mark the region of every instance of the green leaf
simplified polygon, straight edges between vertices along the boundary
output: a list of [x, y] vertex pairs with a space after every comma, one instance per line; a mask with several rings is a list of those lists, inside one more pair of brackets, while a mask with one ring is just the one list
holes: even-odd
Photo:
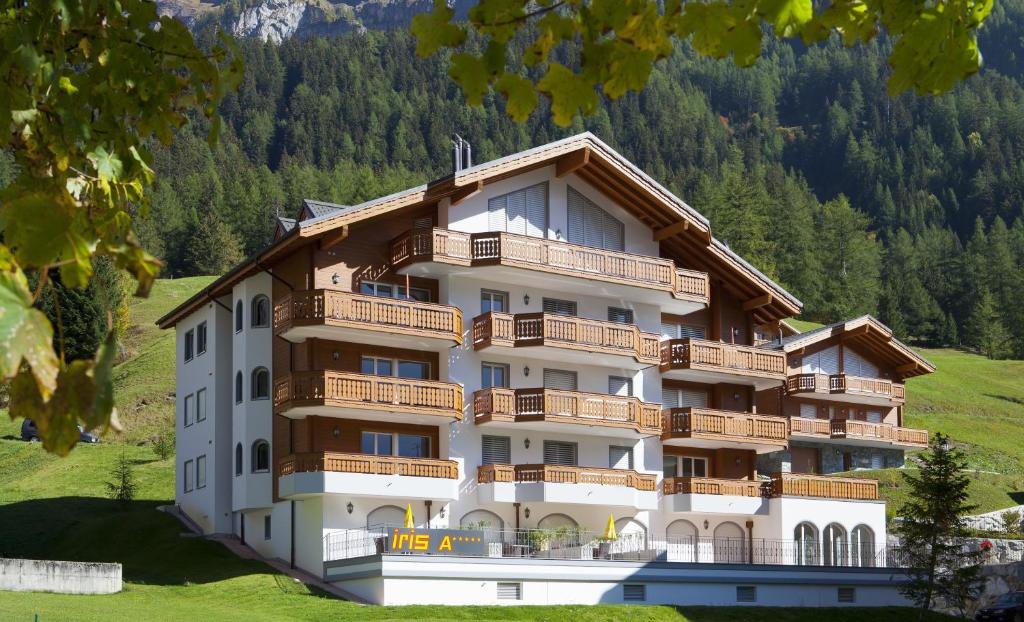
[[564, 66], [553, 62], [544, 77], [537, 83], [537, 88], [551, 99], [551, 108], [556, 124], [565, 127], [571, 124], [574, 117], [579, 113], [586, 115], [594, 112], [597, 108], [599, 101], [593, 86], [581, 76], [575, 74]]
[[58, 361], [52, 347], [53, 332], [48, 319], [42, 312], [32, 307], [32, 296], [23, 272], [18, 268], [6, 247], [0, 245], [0, 378], [7, 379], [15, 377], [23, 363], [29, 365], [38, 393], [47, 400], [57, 387]]
[[609, 67], [609, 76], [604, 85], [604, 92], [610, 99], [617, 99], [630, 90], [638, 91], [642, 90], [648, 79], [653, 66], [654, 52], [636, 50], [628, 46], [619, 46], [613, 54]]
[[506, 72], [495, 83], [496, 90], [506, 97], [506, 112], [517, 122], [524, 122], [537, 106], [538, 98], [532, 82], [518, 75]]
[[465, 53], [458, 53], [453, 55], [449, 74], [455, 82], [462, 87], [468, 105], [480, 105], [489, 87], [491, 74], [484, 60], [471, 54]]
[[811, 0], [760, 0], [758, 10], [769, 23], [773, 24], [775, 31], [779, 36], [788, 37], [793, 36], [801, 30], [811, 19], [813, 15], [813, 10]]
[[466, 37], [466, 32], [459, 26], [452, 24], [451, 21], [454, 16], [454, 10], [448, 7], [445, 0], [435, 0], [433, 10], [428, 13], [420, 13], [414, 16], [411, 25], [411, 31], [417, 40], [417, 54], [423, 57], [430, 56], [443, 47], [454, 47], [464, 44]]
[[121, 179], [123, 172], [123, 165], [120, 159], [114, 154], [108, 153], [104, 147], [100, 146], [86, 156], [93, 165], [96, 170], [98, 177], [108, 181], [117, 181]]

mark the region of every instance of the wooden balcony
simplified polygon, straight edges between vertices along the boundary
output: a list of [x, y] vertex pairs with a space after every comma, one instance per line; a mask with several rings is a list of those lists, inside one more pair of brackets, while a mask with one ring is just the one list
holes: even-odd
[[822, 439], [829, 439], [831, 436], [831, 430], [830, 421], [826, 419], [815, 419], [800, 417], [792, 417], [790, 420], [791, 434], [794, 436], [810, 437]]
[[274, 304], [274, 333], [290, 341], [299, 342], [311, 337], [354, 342], [441, 350], [462, 343], [462, 313], [457, 307], [331, 290], [320, 289], [294, 292], [281, 298]]
[[489, 388], [476, 391], [473, 396], [474, 417], [477, 424], [502, 425], [522, 427], [532, 423], [548, 430], [578, 433], [581, 426], [592, 426], [599, 434], [631, 438], [661, 434], [661, 405], [644, 403], [639, 398], [539, 388], [512, 389], [504, 388]]
[[878, 482], [874, 480], [854, 478], [838, 478], [823, 476], [783, 473], [772, 474], [770, 485], [770, 496], [775, 497], [796, 496], [843, 500], [878, 500]]
[[702, 477], [668, 477], [663, 480], [663, 495], [688, 494], [696, 494], [749, 497], [758, 498], [767, 495], [768, 489], [764, 486], [765, 482], [753, 480], [740, 480]]
[[273, 400], [275, 412], [291, 418], [301, 418], [308, 415], [365, 417], [369, 411], [375, 413], [381, 418], [391, 421], [437, 425], [445, 420], [462, 420], [463, 390], [461, 385], [443, 382], [332, 371], [293, 372], [275, 382]]
[[537, 464], [509, 465], [490, 464], [478, 467], [478, 484], [501, 483], [533, 483], [537, 482], [559, 484], [587, 484], [605, 486], [627, 487], [646, 492], [656, 491], [656, 476], [652, 474], [641, 474], [632, 470]]
[[784, 417], [687, 407], [666, 409], [662, 417], [662, 444], [713, 449], [728, 447], [732, 448], [753, 450], [759, 453], [768, 453], [788, 447], [789, 421]]
[[786, 357], [784, 353], [766, 349], [691, 338], [662, 340], [660, 351], [660, 367], [664, 377], [708, 383], [722, 382], [751, 385], [760, 390], [778, 386], [786, 379]]
[[317, 453], [297, 453], [285, 457], [279, 461], [279, 475], [284, 476], [294, 473], [313, 472], [333, 472], [374, 475], [394, 475], [435, 478], [458, 479], [458, 466], [456, 461], [447, 460], [332, 452], [319, 452]]
[[834, 439], [842, 439], [851, 444], [858, 444], [884, 447], [897, 445], [912, 448], [923, 448], [928, 446], [928, 430], [906, 428], [884, 423], [874, 423], [858, 420], [838, 419], [830, 421], [830, 436]]
[[786, 390], [789, 395], [811, 395], [819, 399], [888, 406], [905, 402], [905, 388], [903, 384], [880, 378], [868, 378], [846, 374], [828, 375], [824, 374], [802, 373], [789, 376], [786, 382]]
[[685, 313], [706, 307], [709, 300], [709, 281], [706, 273], [678, 268], [672, 260], [578, 245], [550, 239], [499, 232], [468, 233], [435, 228], [411, 230], [395, 239], [391, 247], [391, 264], [398, 271], [425, 274], [449, 271], [462, 267], [480, 267], [480, 276], [494, 275], [501, 282], [544, 287], [585, 294], [592, 293], [596, 282], [602, 284], [602, 295], [661, 305], [669, 312]]
[[530, 347], [529, 357], [549, 360], [596, 364], [605, 363], [638, 369], [657, 364], [659, 336], [655, 334], [642, 332], [634, 325], [578, 317], [539, 313], [512, 314], [488, 312], [473, 319], [473, 343], [476, 351], [492, 347]]

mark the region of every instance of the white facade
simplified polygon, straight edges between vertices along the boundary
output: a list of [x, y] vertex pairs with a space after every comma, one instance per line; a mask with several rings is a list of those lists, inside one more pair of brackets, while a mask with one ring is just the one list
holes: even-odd
[[[291, 452], [273, 452], [273, 278], [266, 270], [237, 281], [230, 295], [213, 300], [177, 323], [177, 504], [207, 532], [234, 533], [264, 556], [279, 558], [338, 584], [370, 602], [389, 604], [553, 604], [627, 602], [622, 586], [637, 581], [646, 585], [643, 603], [737, 604], [736, 585], [756, 585], [758, 605], [835, 605], [839, 587], [857, 587], [856, 604], [903, 604], [881, 572], [810, 569], [765, 570], [702, 566], [684, 571], [671, 562], [704, 561], [703, 545], [718, 562], [744, 562], [736, 555], [721, 560], [701, 539], [730, 539], [737, 542], [794, 540], [799, 525], [811, 525], [820, 543], [830, 525], [841, 526], [848, 538], [859, 528], [881, 546], [886, 540], [884, 503], [807, 498], [662, 493], [663, 455], [661, 437], [601, 426], [474, 422], [473, 393], [482, 388], [481, 364], [507, 364], [509, 388], [543, 388], [545, 368], [576, 372], [576, 391], [608, 395], [613, 379], [629, 379], [633, 396], [646, 403], [661, 404], [662, 375], [657, 365], [641, 364], [628, 355], [500, 346], [473, 349], [473, 318], [481, 313], [481, 289], [506, 293], [509, 314], [541, 312], [545, 298], [575, 301], [579, 317], [607, 321], [610, 308], [631, 310], [639, 330], [661, 335], [662, 314], [693, 311], [666, 293], [628, 296], [629, 288], [515, 268], [451, 268], [433, 276], [420, 266], [410, 272], [438, 279], [438, 303], [459, 307], [463, 320], [463, 343], [440, 353], [439, 380], [462, 385], [465, 407], [461, 421], [440, 423], [438, 456], [458, 463], [458, 479], [327, 471], [289, 473], [278, 478], [278, 501], [273, 496], [273, 463], [260, 464], [257, 447], [264, 442], [268, 461]], [[408, 505], [417, 527], [456, 528], [486, 518], [492, 529], [533, 529], [570, 524], [600, 534], [610, 515], [619, 530], [659, 545], [665, 554], [658, 562], [514, 563], [476, 560], [464, 571], [441, 559], [396, 559], [388, 556], [339, 562], [326, 558], [325, 539], [332, 534], [398, 522]], [[567, 198], [570, 186], [623, 224], [624, 252], [657, 257], [660, 249], [648, 227], [577, 176], [556, 177], [553, 164], [485, 186], [482, 191], [454, 206], [445, 198], [438, 205], [438, 227], [471, 233], [491, 231], [487, 201], [505, 193], [540, 183], [547, 183], [546, 238], [567, 240]], [[629, 469], [657, 480], [654, 490], [595, 483], [477, 481], [485, 435], [508, 436], [511, 465], [543, 464], [545, 440], [575, 443], [578, 466], [599, 469], [621, 466], [623, 448], [630, 450]], [[185, 339], [206, 322], [207, 350], [184, 361]], [[185, 402], [205, 388], [206, 420], [186, 423]], [[522, 597], [512, 602], [498, 598], [498, 583], [519, 582]], [[205, 486], [185, 486], [186, 476], [195, 480], [198, 457], [206, 456]], [[369, 327], [358, 343], [391, 345], [403, 342], [393, 334], [378, 342]], [[254, 324], [260, 299], [271, 303], [266, 324]], [[374, 414], [338, 410], [334, 416], [367, 419]], [[265, 393], [258, 390], [257, 371], [268, 373]], [[318, 328], [310, 335], [330, 336], [330, 329]]]

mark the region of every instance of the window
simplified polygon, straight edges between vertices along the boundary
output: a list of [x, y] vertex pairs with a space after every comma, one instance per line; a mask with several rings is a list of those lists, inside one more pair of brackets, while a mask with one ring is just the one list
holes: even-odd
[[508, 301], [508, 293], [500, 291], [481, 289], [481, 313], [496, 312], [508, 312], [509, 308]]
[[196, 488], [199, 489], [205, 488], [206, 484], [206, 455], [201, 455], [196, 460]]
[[251, 464], [253, 473], [269, 472], [270, 462], [270, 450], [268, 442], [262, 439], [254, 442], [252, 446], [252, 451]]
[[664, 477], [708, 477], [708, 463], [706, 458], [667, 455], [663, 457], [663, 469]]
[[394, 376], [393, 369], [394, 367], [392, 359], [385, 359], [373, 357], [367, 357], [365, 356], [361, 358], [361, 373], [370, 375], [389, 376]]
[[431, 294], [429, 290], [424, 288], [410, 287], [407, 292], [406, 286], [368, 281], [364, 281], [360, 283], [360, 293], [382, 297], [387, 297], [399, 299], [410, 299], [425, 302], [429, 302], [431, 298]]
[[236, 444], [235, 453], [235, 475], [238, 476], [242, 475], [243, 471], [243, 448], [240, 442]]
[[260, 295], [253, 299], [252, 303], [251, 320], [251, 326], [254, 328], [260, 328], [269, 327], [270, 323], [270, 305], [269, 300], [266, 296]]
[[569, 391], [577, 391], [577, 373], [573, 371], [554, 369], [544, 369], [543, 376], [544, 388], [557, 389]]
[[481, 368], [482, 373], [481, 384], [481, 388], [493, 388], [491, 387], [506, 388], [509, 386], [509, 364], [503, 364], [483, 362]]
[[397, 434], [398, 444], [398, 450], [397, 455], [406, 457], [427, 458], [431, 457], [430, 445], [431, 437], [418, 435], [402, 434]]
[[613, 446], [609, 446], [609, 468], [614, 469], [633, 469], [633, 453], [631, 447]]
[[517, 582], [497, 582], [497, 600], [522, 600], [522, 584]]
[[488, 201], [488, 230], [493, 231], [502, 231], [535, 237], [545, 237], [547, 229], [547, 208], [548, 186], [546, 182], [493, 198]]
[[270, 380], [269, 371], [263, 367], [258, 367], [252, 371], [251, 386], [251, 399], [256, 400], [265, 399], [269, 399], [270, 395]]
[[482, 435], [482, 464], [511, 464], [510, 437], [502, 436]]
[[756, 586], [736, 586], [736, 602], [757, 602]]
[[428, 362], [400, 360], [365, 356], [361, 358], [361, 373], [382, 376], [395, 376], [403, 378], [420, 379], [429, 379], [430, 373], [430, 366]]
[[817, 565], [819, 557], [819, 551], [816, 527], [809, 523], [800, 523], [794, 530], [794, 535], [796, 559], [796, 563], [800, 565]]
[[206, 396], [207, 390], [204, 388], [198, 390], [196, 394], [196, 421], [199, 422], [206, 420]]
[[197, 326], [196, 341], [196, 350], [198, 356], [206, 352], [207, 348], [207, 323], [204, 321]]
[[235, 379], [235, 403], [240, 404], [243, 399], [243, 380], [242, 371], [237, 371]]
[[393, 435], [389, 433], [368, 432], [364, 431], [361, 435], [361, 450], [363, 454], [380, 455], [393, 455]]
[[608, 307], [608, 320], [612, 322], [626, 324], [634, 324], [634, 315], [633, 310], [629, 309], [613, 307]]
[[874, 537], [873, 532], [870, 528], [864, 525], [859, 525], [852, 530], [851, 539], [851, 565], [861, 567], [873, 567], [875, 563]]
[[544, 313], [567, 316], [577, 316], [577, 303], [574, 301], [548, 298], [544, 298], [542, 309]]
[[187, 493], [193, 491], [194, 464], [192, 460], [188, 460], [184, 462], [184, 471], [183, 478], [184, 492]]
[[234, 316], [235, 332], [238, 333], [242, 331], [243, 327], [243, 303], [241, 299], [236, 302]]
[[568, 226], [567, 239], [571, 243], [620, 251], [624, 250], [624, 224], [606, 212], [573, 188], [568, 187]]
[[817, 408], [814, 404], [804, 403], [800, 403], [799, 407], [800, 417], [802, 418], [813, 419], [817, 418]]
[[552, 465], [573, 466], [577, 466], [577, 444], [572, 442], [554, 441], [545, 440], [543, 448], [543, 460], [544, 464]]
[[876, 452], [872, 452], [870, 455], [870, 469], [882, 469], [884, 466], [884, 458], [883, 454]]
[[856, 597], [855, 588], [851, 587], [839, 587], [837, 590], [837, 601], [840, 603], [852, 603], [856, 602]]
[[361, 453], [372, 455], [394, 455], [406, 457], [429, 458], [431, 454], [431, 440], [429, 436], [410, 434], [397, 434], [385, 432], [362, 431], [361, 436]]
[[703, 408], [707, 407], [708, 401], [708, 395], [707, 391], [703, 389], [662, 387], [662, 402], [663, 408]]
[[706, 330], [704, 326], [699, 326], [670, 323], [662, 323], [662, 334], [670, 339], [683, 339], [687, 338], [706, 339]]
[[838, 374], [838, 346], [833, 346], [822, 351], [802, 356], [802, 373], [817, 373], [831, 375]]
[[407, 361], [399, 360], [397, 363], [398, 377], [402, 378], [419, 379], [429, 379], [430, 373], [430, 367], [429, 363], [420, 361]]
[[194, 422], [195, 411], [194, 410], [194, 396], [190, 394], [185, 397], [184, 402], [184, 426], [186, 427], [191, 426]]
[[633, 396], [633, 383], [632, 379], [627, 377], [609, 376], [608, 383], [608, 391], [609, 395], [624, 396]]
[[623, 600], [628, 601], [646, 601], [646, 586], [642, 584], [623, 584]]
[[189, 330], [185, 333], [184, 346], [184, 361], [187, 362], [193, 359], [194, 353], [194, 330]]
[[264, 540], [270, 540], [271, 538], [272, 530], [271, 515], [264, 515]]
[[882, 413], [879, 411], [867, 411], [865, 416], [867, 421], [871, 423], [882, 423]]
[[840, 525], [832, 523], [825, 528], [823, 535], [824, 553], [825, 555], [824, 560], [826, 565], [833, 566], [844, 566], [846, 563], [847, 541], [847, 537], [845, 529]]

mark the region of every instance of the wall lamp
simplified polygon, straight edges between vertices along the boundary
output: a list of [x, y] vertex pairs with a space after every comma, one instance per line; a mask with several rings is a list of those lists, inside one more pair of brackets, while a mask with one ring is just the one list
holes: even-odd
[[524, 517], [528, 519], [530, 516], [530, 510], [528, 507], [524, 509]]
[[705, 519], [703, 522], [703, 526], [706, 531], [709, 527], [709, 521]]
[[530, 368], [527, 366], [525, 366], [524, 369], [524, 376], [528, 377], [530, 373]]
[[528, 294], [523, 294], [523, 304], [527, 306], [530, 306], [530, 295]]
[[348, 514], [352, 514], [354, 510], [354, 506], [352, 502], [348, 502], [346, 506], [346, 511], [347, 509]]
[[443, 519], [444, 518], [445, 518], [446, 513], [445, 506], [442, 506], [439, 511], [439, 517]]
[[529, 449], [531, 443], [528, 437], [524, 441], [524, 447], [527, 449]]
[[336, 285], [340, 283], [341, 277], [341, 276], [338, 272], [334, 272], [331, 277], [332, 283]]

